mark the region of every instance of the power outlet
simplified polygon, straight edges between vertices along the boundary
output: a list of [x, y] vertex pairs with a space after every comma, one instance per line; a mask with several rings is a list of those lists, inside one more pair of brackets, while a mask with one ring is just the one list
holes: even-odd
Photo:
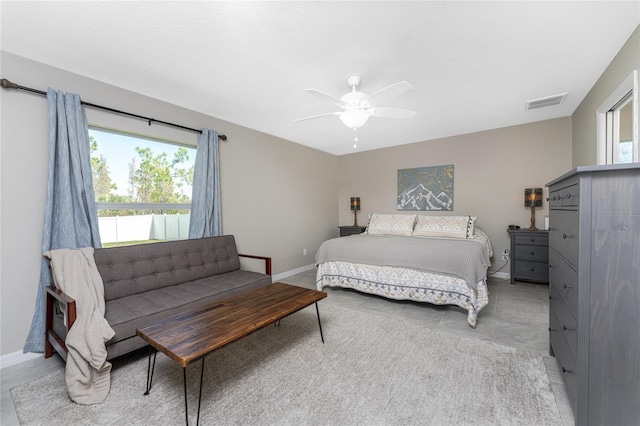
[[505, 249], [502, 254], [502, 260], [506, 260], [505, 261], [509, 260], [510, 256], [510, 251], [507, 249]]
[[307, 256], [307, 248], [304, 248], [303, 251], [303, 256]]

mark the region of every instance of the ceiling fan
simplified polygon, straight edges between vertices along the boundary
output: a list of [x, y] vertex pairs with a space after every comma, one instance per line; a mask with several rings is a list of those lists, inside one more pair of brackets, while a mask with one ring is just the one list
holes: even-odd
[[339, 98], [316, 89], [310, 88], [304, 91], [322, 99], [327, 100], [340, 107], [341, 111], [326, 113], [303, 118], [295, 120], [296, 122], [328, 116], [338, 116], [343, 123], [349, 128], [353, 129], [355, 134], [355, 139], [354, 148], [356, 148], [358, 139], [357, 134], [357, 129], [363, 126], [367, 121], [369, 117], [400, 118], [413, 118], [417, 112], [410, 110], [377, 106], [405, 92], [414, 86], [404, 80], [379, 90], [369, 95], [356, 90], [361, 81], [360, 76], [350, 76], [347, 80], [347, 84], [352, 90], [346, 94]]

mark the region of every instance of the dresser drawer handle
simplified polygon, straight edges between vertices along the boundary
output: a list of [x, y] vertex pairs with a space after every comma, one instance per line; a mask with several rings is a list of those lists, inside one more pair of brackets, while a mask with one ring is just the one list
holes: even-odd
[[571, 373], [571, 371], [566, 369], [567, 368], [563, 367], [562, 368], [561, 370], [563, 374], [566, 373]]
[[565, 326], [567, 325], [563, 325], [562, 327], [563, 331], [570, 331], [573, 330], [567, 327]]
[[550, 332], [555, 332], [556, 330], [549, 327], [548, 330]]
[[562, 236], [563, 239], [567, 239], [568, 237], [569, 236], [565, 233], [563, 233]]
[[535, 241], [534, 237], [533, 239], [532, 237], [530, 240], [531, 243], [534, 243]]
[[531, 267], [530, 270], [532, 272], [536, 271], [535, 270], [535, 267]]
[[534, 256], [535, 255], [535, 251], [532, 250], [530, 253], [530, 255]]
[[550, 198], [548, 197], [546, 197], [546, 201], [549, 202]]
[[573, 287], [566, 284], [563, 285], [564, 289], [569, 289]]

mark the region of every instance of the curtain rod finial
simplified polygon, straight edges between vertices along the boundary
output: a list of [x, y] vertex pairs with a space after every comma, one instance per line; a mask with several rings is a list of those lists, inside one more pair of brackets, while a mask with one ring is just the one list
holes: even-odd
[[5, 78], [1, 79], [1, 86], [6, 89], [10, 88], [13, 89], [17, 89], [18, 87], [18, 85], [14, 83], [13, 83], [7, 79], [3, 79]]
[[220, 139], [224, 141], [228, 140], [227, 139], [227, 136], [223, 134], [221, 135], [219, 135], [219, 139]]

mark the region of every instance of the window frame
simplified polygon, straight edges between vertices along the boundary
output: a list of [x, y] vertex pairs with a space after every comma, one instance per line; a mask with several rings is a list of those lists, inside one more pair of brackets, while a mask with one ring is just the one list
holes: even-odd
[[631, 102], [632, 106], [632, 147], [633, 155], [632, 162], [636, 163], [639, 162], [638, 129], [638, 71], [634, 70], [607, 98], [596, 111], [597, 139], [597, 156], [596, 160], [598, 165], [612, 164], [618, 164], [619, 126], [619, 110], [628, 103]]

